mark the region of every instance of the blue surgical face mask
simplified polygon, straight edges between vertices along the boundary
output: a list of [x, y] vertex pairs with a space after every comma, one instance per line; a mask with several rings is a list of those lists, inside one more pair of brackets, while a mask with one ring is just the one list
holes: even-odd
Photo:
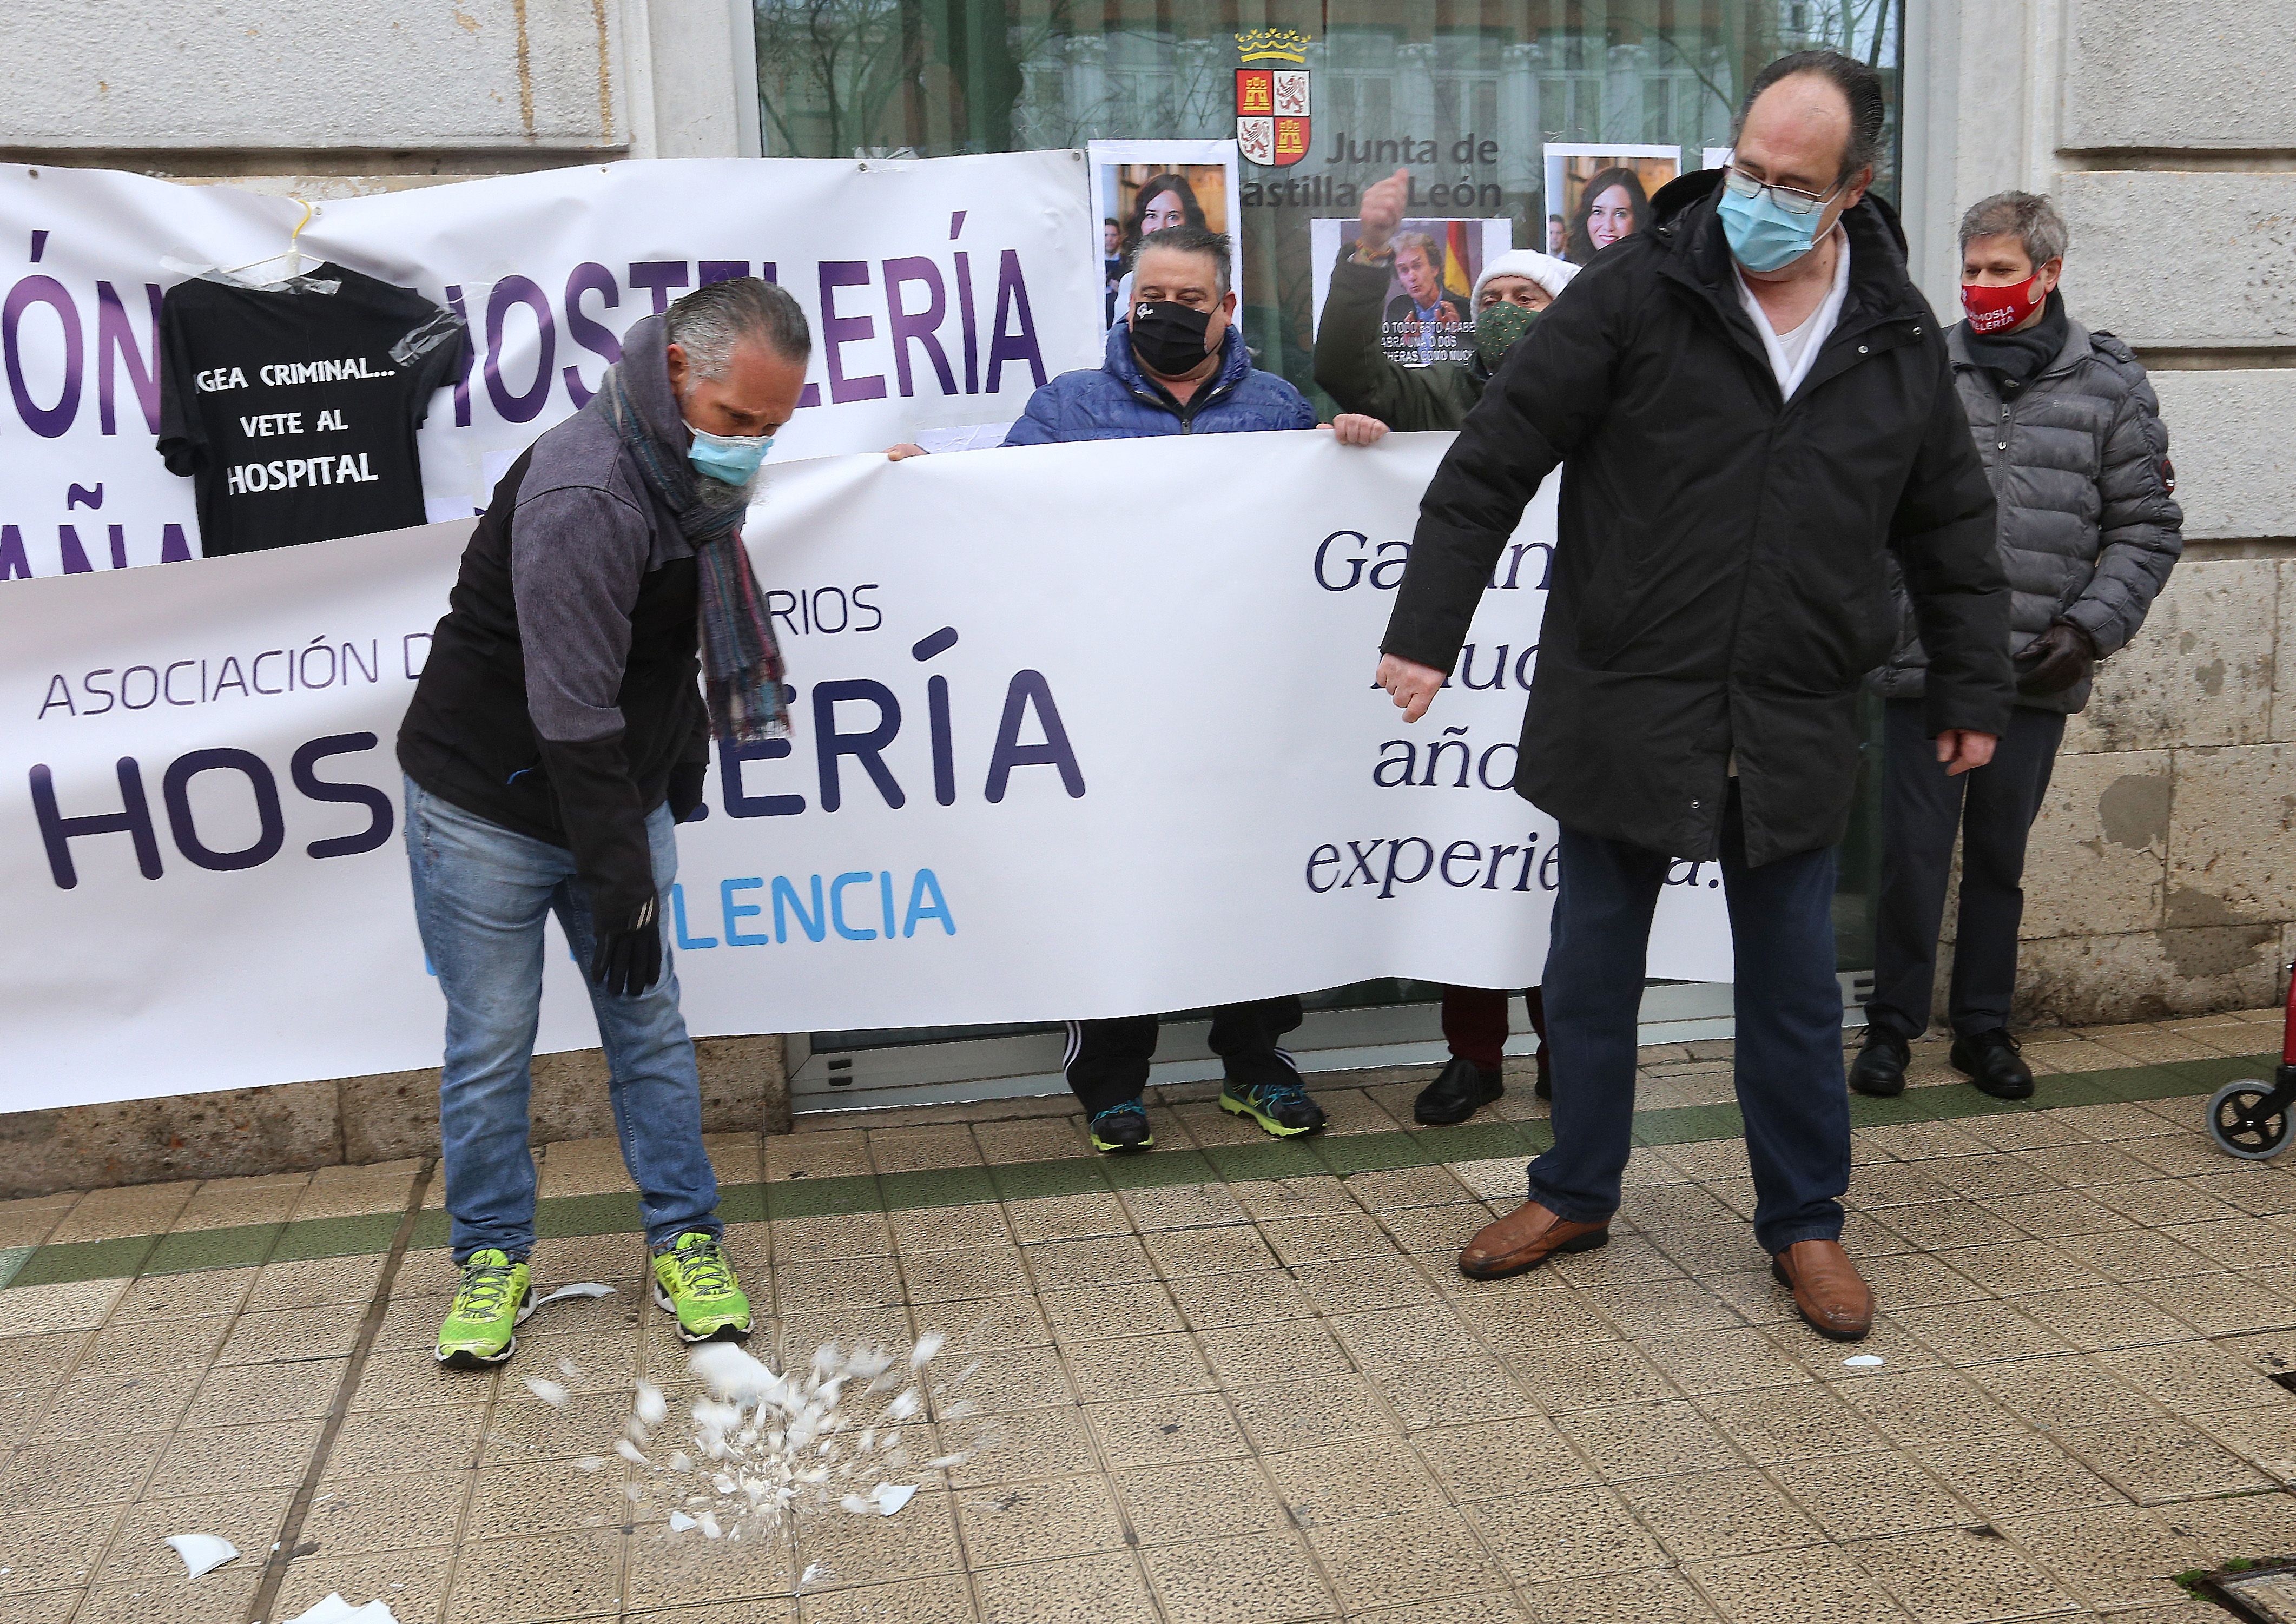
[[746, 437], [716, 435], [688, 425], [693, 439], [688, 452], [689, 463], [701, 474], [737, 487], [749, 484], [773, 443], [773, 436]]
[[1796, 215], [1780, 208], [1767, 188], [1750, 199], [1726, 189], [1718, 207], [1730, 250], [1740, 265], [1758, 274], [1777, 271], [1811, 250], [1816, 237], [1816, 228], [1825, 211], [1822, 209], [1807, 215]]

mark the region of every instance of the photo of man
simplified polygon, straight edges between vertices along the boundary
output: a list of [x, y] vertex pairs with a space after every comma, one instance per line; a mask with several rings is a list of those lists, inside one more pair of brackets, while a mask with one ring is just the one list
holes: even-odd
[[[1513, 250], [1513, 224], [1509, 219], [1404, 218], [1381, 250], [1393, 269], [1379, 308], [1381, 348], [1387, 358], [1411, 368], [1471, 361], [1474, 354], [1473, 316], [1469, 294], [1488, 264]], [[1333, 264], [1355, 251], [1362, 228], [1358, 217], [1311, 221], [1311, 251], [1316, 261], [1314, 292], [1318, 324]]]
[[1587, 265], [1602, 250], [1644, 227], [1650, 217], [1650, 198], [1681, 173], [1681, 149], [1677, 146], [1634, 146], [1549, 144], [1545, 149], [1550, 250], [1577, 265]]
[[1449, 261], [1444, 244], [1426, 231], [1406, 230], [1395, 239], [1395, 277], [1403, 289], [1385, 307], [1384, 343], [1390, 353], [1399, 350], [1415, 353], [1419, 365], [1439, 359], [1456, 359], [1449, 351], [1462, 347], [1460, 338], [1470, 319], [1465, 297], [1446, 290], [1446, 274]]

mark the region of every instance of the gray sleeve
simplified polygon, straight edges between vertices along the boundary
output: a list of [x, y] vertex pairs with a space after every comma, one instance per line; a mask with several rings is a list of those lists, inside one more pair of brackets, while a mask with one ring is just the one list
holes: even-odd
[[2181, 510], [2169, 491], [2168, 434], [2149, 382], [2139, 370], [2109, 430], [2098, 485], [2101, 505], [2098, 554], [2090, 584], [2063, 615], [2089, 635], [2101, 655], [2112, 655], [2134, 638], [2182, 552]]
[[511, 551], [515, 605], [524, 657], [528, 705], [537, 733], [544, 740], [581, 743], [619, 734], [626, 726], [617, 701], [626, 673], [632, 612], [650, 554], [651, 528], [644, 515], [625, 500], [595, 487], [562, 487], [521, 500], [512, 521]]

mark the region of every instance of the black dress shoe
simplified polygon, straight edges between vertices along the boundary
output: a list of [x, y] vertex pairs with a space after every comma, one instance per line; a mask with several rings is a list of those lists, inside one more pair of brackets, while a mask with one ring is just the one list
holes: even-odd
[[1969, 1076], [1974, 1087], [1994, 1097], [2014, 1101], [2030, 1098], [2034, 1091], [2034, 1078], [2029, 1067], [2021, 1060], [2019, 1042], [2004, 1029], [1994, 1029], [1956, 1038], [1949, 1054], [1950, 1063]]
[[1909, 1045], [1889, 1030], [1869, 1027], [1863, 1048], [1848, 1070], [1848, 1085], [1852, 1090], [1874, 1097], [1890, 1097], [1901, 1094], [1905, 1086], [1905, 1070], [1910, 1058]]
[[1536, 1077], [1534, 1087], [1536, 1096], [1542, 1101], [1552, 1101], [1553, 1094], [1549, 1051], [1542, 1041], [1535, 1054]]
[[1464, 1121], [1482, 1105], [1501, 1097], [1505, 1091], [1502, 1075], [1498, 1070], [1485, 1070], [1463, 1057], [1454, 1056], [1434, 1080], [1415, 1099], [1414, 1110], [1415, 1120], [1423, 1125], [1447, 1125]]

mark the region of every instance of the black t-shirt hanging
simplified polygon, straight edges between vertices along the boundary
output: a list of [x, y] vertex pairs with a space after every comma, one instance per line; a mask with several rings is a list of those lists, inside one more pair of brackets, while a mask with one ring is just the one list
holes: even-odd
[[203, 553], [209, 556], [262, 550], [421, 524], [427, 520], [415, 436], [434, 390], [458, 375], [467, 336], [455, 316], [411, 291], [328, 263], [275, 287], [246, 287], [201, 277], [183, 283], [166, 294], [160, 323], [162, 370], [160, 453], [172, 472], [193, 477]]

